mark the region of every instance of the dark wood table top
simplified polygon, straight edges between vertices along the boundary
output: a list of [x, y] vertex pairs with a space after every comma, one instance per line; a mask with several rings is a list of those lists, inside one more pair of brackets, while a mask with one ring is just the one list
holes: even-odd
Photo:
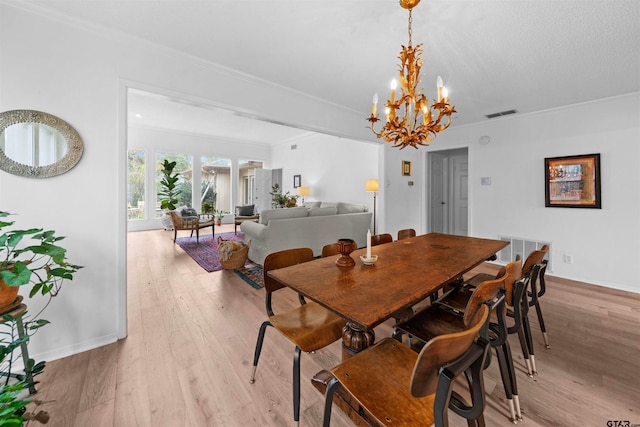
[[432, 233], [372, 247], [372, 254], [379, 256], [374, 266], [365, 266], [358, 256], [366, 254], [366, 249], [355, 250], [350, 256], [357, 262], [353, 268], [342, 268], [335, 265], [338, 256], [326, 257], [289, 267], [268, 272], [270, 276], [292, 289], [334, 311], [349, 320], [370, 329], [390, 318], [392, 314], [404, 308], [414, 305], [492, 256], [509, 244], [505, 241]]

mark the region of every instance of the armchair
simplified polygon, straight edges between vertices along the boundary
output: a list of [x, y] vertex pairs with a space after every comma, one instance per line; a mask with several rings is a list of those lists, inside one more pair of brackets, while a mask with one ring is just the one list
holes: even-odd
[[260, 215], [255, 212], [255, 205], [246, 205], [242, 206], [235, 206], [235, 218], [234, 233], [237, 234], [237, 226], [241, 224], [242, 222], [247, 221], [258, 221]]
[[183, 217], [175, 211], [171, 211], [169, 212], [174, 231], [174, 244], [177, 237], [177, 230], [190, 230], [192, 237], [195, 230], [196, 234], [198, 244], [199, 242], [199, 230], [206, 227], [212, 227], [212, 237], [215, 232], [215, 219], [213, 215], [209, 214], [203, 214], [196, 216], [191, 216]]

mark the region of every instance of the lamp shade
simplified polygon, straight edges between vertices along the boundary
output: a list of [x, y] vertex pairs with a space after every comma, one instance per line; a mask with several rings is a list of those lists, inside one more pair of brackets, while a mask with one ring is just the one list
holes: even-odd
[[298, 187], [297, 190], [297, 195], [302, 196], [309, 196], [310, 194], [310, 187]]
[[366, 181], [366, 191], [369, 192], [377, 192], [379, 187], [378, 186], [378, 180], [376, 179], [370, 179]]

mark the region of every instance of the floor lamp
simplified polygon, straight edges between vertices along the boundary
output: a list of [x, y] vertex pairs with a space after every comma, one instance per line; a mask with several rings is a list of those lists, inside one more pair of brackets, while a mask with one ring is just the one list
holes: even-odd
[[367, 192], [373, 192], [374, 203], [373, 204], [373, 220], [374, 224], [373, 235], [377, 234], [376, 217], [376, 198], [379, 186], [378, 184], [378, 180], [376, 179], [370, 179], [366, 181], [366, 188], [365, 188]]

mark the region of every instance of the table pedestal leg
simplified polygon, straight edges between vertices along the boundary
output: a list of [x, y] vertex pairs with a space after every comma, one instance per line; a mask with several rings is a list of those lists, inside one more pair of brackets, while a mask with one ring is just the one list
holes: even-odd
[[[342, 359], [345, 360], [353, 356], [357, 353], [372, 345], [375, 340], [375, 332], [349, 320], [343, 328]], [[334, 396], [334, 405], [339, 407], [358, 427], [370, 426], [375, 424], [362, 411], [358, 402], [340, 387]], [[325, 395], [327, 386], [333, 376], [329, 371], [323, 370], [315, 375], [311, 381], [316, 389]]]
[[366, 328], [353, 322], [349, 321], [344, 327], [343, 332], [342, 359], [345, 360], [373, 344], [375, 340], [375, 335], [374, 331]]

